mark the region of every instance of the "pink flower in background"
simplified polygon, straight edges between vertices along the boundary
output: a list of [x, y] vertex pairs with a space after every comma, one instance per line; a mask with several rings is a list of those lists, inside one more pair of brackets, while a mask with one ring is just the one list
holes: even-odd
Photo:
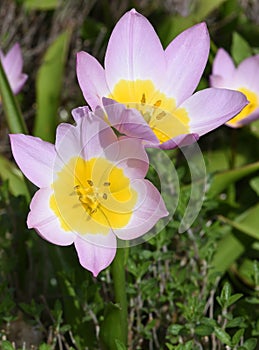
[[[205, 23], [198, 24], [186, 30], [176, 37], [164, 51], [159, 39], [152, 26], [146, 18], [133, 9], [125, 14], [117, 23], [109, 40], [104, 62], [105, 70], [94, 57], [85, 52], [79, 52], [77, 56], [77, 77], [85, 99], [92, 109], [103, 105], [103, 97], [113, 100], [129, 108], [134, 108], [138, 111], [133, 119], [137, 121], [137, 126], [130, 122], [132, 127], [129, 131], [131, 137], [137, 131], [136, 138], [142, 132], [147, 134], [147, 126], [150, 130], [146, 142], [150, 145], [158, 146], [165, 149], [172, 148], [182, 144], [194, 142], [200, 136], [216, 128], [230, 119], [242, 110], [247, 103], [245, 96], [239, 92], [212, 88], [205, 89], [194, 93], [200, 80], [207, 61], [210, 47], [210, 41], [208, 31]], [[118, 117], [111, 114], [108, 117], [112, 126], [115, 118], [118, 125]], [[122, 107], [117, 107], [122, 111]]]
[[226, 123], [229, 126], [235, 128], [244, 126], [254, 120], [259, 118], [259, 55], [252, 56], [247, 58], [240, 63], [237, 68], [236, 68], [232, 59], [228, 53], [224, 49], [220, 48], [215, 57], [212, 68], [212, 74], [210, 77], [211, 86], [219, 88], [226, 88], [239, 91], [246, 95], [249, 103], [238, 115]]
[[0, 59], [4, 70], [11, 88], [13, 93], [16, 94], [21, 90], [26, 81], [28, 77], [26, 74], [22, 73], [23, 62], [22, 53], [20, 47], [18, 43], [16, 43], [7, 53], [5, 56], [1, 50], [0, 51]]
[[60, 124], [57, 129], [55, 146], [38, 138], [21, 134], [14, 134], [10, 135], [11, 144], [13, 155], [20, 168], [28, 179], [40, 188], [35, 194], [31, 202], [27, 223], [29, 228], [34, 228], [45, 239], [57, 245], [65, 246], [74, 243], [81, 265], [92, 272], [94, 277], [111, 263], [115, 256], [117, 244], [116, 237], [125, 240], [135, 239], [143, 235], [151, 229], [160, 218], [168, 215], [162, 198], [158, 190], [145, 178], [149, 165], [148, 159], [141, 140], [128, 138], [118, 139], [110, 127], [101, 119], [86, 108], [74, 110], [73, 115], [76, 122], [76, 127], [69, 124]]

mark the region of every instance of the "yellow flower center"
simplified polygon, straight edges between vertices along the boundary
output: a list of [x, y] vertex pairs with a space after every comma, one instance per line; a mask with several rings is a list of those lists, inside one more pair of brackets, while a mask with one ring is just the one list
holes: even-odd
[[135, 80], [137, 81], [120, 80], [115, 86], [113, 92], [108, 97], [116, 101], [124, 104], [129, 108], [134, 108], [140, 111], [142, 115], [153, 131], [161, 143], [163, 143], [176, 136], [183, 134], [189, 133], [189, 119], [187, 111], [184, 108], [176, 109], [176, 104], [174, 99], [168, 97], [163, 93], [157, 90], [156, 89], [152, 81], [148, 80]]
[[103, 158], [93, 158], [87, 161], [79, 157], [76, 157], [71, 159], [57, 175], [57, 179], [52, 185], [54, 192], [50, 199], [50, 207], [58, 218], [63, 229], [67, 231], [73, 231], [82, 234], [89, 233], [93, 234], [98, 233], [107, 234], [111, 228], [123, 228], [130, 221], [137, 199], [137, 192], [131, 187], [129, 178], [124, 173], [123, 169], [117, 167], [111, 162]]
[[258, 108], [259, 104], [257, 94], [245, 88], [236, 89], [246, 95], [246, 97], [249, 102], [249, 104], [245, 106], [243, 110], [232, 119], [226, 123], [227, 125], [237, 127], [242, 127], [242, 123], [241, 121], [247, 117], [257, 108]]

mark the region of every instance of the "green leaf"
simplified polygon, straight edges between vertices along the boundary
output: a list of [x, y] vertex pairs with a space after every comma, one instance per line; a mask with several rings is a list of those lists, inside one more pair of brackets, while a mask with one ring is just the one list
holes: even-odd
[[52, 346], [47, 344], [41, 344], [39, 348], [39, 350], [51, 350], [52, 348]]
[[246, 340], [243, 345], [243, 347], [247, 350], [255, 350], [257, 343], [257, 339], [253, 338], [249, 338], [251, 339]]
[[59, 1], [57, 0], [24, 0], [24, 7], [29, 10], [52, 10], [58, 7]]
[[259, 223], [259, 204], [258, 204], [253, 207], [252, 207], [236, 218], [234, 221], [229, 219], [222, 216], [218, 216], [221, 221], [230, 225], [236, 229], [249, 236], [257, 240], [259, 240], [259, 229], [258, 231]]
[[[246, 211], [235, 219], [234, 221], [229, 219], [222, 216], [218, 217], [221, 221], [231, 226], [240, 232], [230, 233], [227, 235], [219, 242], [217, 252], [216, 252], [212, 262], [212, 266], [214, 266], [215, 270], [219, 272], [225, 272], [228, 268], [245, 250], [249, 248], [254, 241], [259, 239], [259, 233], [258, 229], [259, 225], [259, 203], [253, 207]], [[212, 273], [213, 269], [209, 272]]]
[[116, 337], [121, 336], [121, 326], [118, 320], [120, 320], [120, 309], [118, 305], [116, 304], [110, 303], [106, 305], [104, 313], [104, 317], [103, 321], [100, 325], [100, 338], [103, 345], [108, 349], [114, 349], [115, 347], [115, 339], [114, 335], [118, 336]]
[[235, 294], [229, 297], [231, 298], [228, 299], [227, 306], [227, 307], [231, 306], [233, 304], [239, 300], [239, 299], [243, 297], [243, 294], [239, 293], [237, 293]]
[[219, 327], [215, 327], [214, 330], [216, 336], [221, 342], [230, 346], [231, 346], [231, 338], [229, 334], [224, 331], [224, 330]]
[[122, 342], [117, 339], [115, 339], [116, 350], [127, 350], [125, 346]]
[[246, 327], [245, 318], [241, 316], [237, 317], [236, 317], [231, 320], [228, 321], [226, 327], [227, 328], [245, 327], [244, 328]]
[[55, 134], [55, 129], [58, 123], [58, 112], [59, 102], [62, 84], [63, 73], [67, 55], [67, 51], [70, 39], [70, 30], [67, 30], [58, 37], [48, 49], [44, 57], [43, 62], [37, 74], [36, 83], [37, 107], [37, 111], [34, 129], [34, 135], [43, 138], [44, 140], [53, 142]]
[[256, 177], [251, 180], [250, 181], [250, 185], [254, 191], [255, 191], [258, 196], [259, 196], [259, 177]]
[[231, 295], [231, 285], [227, 282], [226, 282], [223, 287], [222, 291], [221, 292], [220, 298], [225, 302], [227, 302], [229, 299]]
[[195, 331], [194, 331], [196, 335], [203, 336], [208, 336], [212, 334], [213, 332], [213, 327], [212, 327], [205, 325], [199, 325], [195, 327]]
[[168, 329], [168, 330], [170, 333], [170, 334], [174, 335], [178, 335], [180, 332], [184, 327], [183, 325], [177, 324], [172, 324], [174, 325], [170, 325]]
[[244, 329], [239, 329], [234, 335], [232, 338], [232, 342], [234, 346], [238, 344], [241, 338], [244, 334], [245, 329], [244, 331]]
[[26, 198], [28, 202], [30, 199], [30, 194], [25, 182], [25, 180], [22, 174], [14, 164], [2, 156], [0, 154], [0, 176], [2, 180], [8, 180], [8, 185], [11, 193], [15, 196], [24, 195]]
[[15, 349], [9, 341], [1, 341], [1, 349], [4, 350], [15, 350]]
[[0, 94], [3, 108], [8, 126], [10, 133], [23, 133], [28, 134], [27, 128], [24, 121], [17, 101], [11, 89], [4, 70], [0, 61]]
[[219, 194], [224, 190], [230, 185], [239, 180], [253, 173], [254, 172], [259, 170], [259, 162], [257, 162], [235, 169], [221, 172], [214, 175], [213, 175], [210, 187], [207, 193], [208, 198], [209, 197], [214, 197]]
[[161, 26], [157, 28], [159, 35], [165, 47], [180, 33], [191, 26], [202, 21], [214, 10], [219, 6], [227, 0], [199, 0], [195, 2], [195, 5], [191, 12], [188, 16], [176, 15], [175, 14], [168, 17], [163, 20]]
[[193, 15], [196, 19], [197, 21], [201, 21], [205, 19], [210, 13], [216, 9], [226, 1], [227, 0], [209, 0], [211, 1], [205, 0], [198, 0], [194, 10]]
[[233, 33], [233, 34], [231, 50], [231, 54], [236, 64], [238, 64], [246, 58], [251, 56], [253, 54], [252, 49], [249, 44], [241, 35], [236, 32]]
[[219, 272], [224, 273], [240, 255], [244, 252], [246, 248], [245, 244], [233, 234], [229, 233], [219, 242], [217, 250], [213, 258], [213, 260], [211, 264], [214, 268], [210, 270], [209, 274], [212, 275], [215, 271]]

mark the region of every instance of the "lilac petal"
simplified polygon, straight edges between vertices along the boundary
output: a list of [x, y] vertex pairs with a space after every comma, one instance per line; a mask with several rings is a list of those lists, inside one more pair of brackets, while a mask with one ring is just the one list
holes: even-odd
[[128, 108], [123, 104], [118, 103], [111, 99], [103, 98], [103, 105], [108, 116], [109, 123], [121, 133], [126, 135], [132, 137], [138, 138], [155, 144], [160, 143], [156, 136], [153, 132], [150, 127], [140, 113], [140, 112], [132, 108]]
[[28, 77], [26, 74], [22, 74], [22, 70], [23, 62], [22, 53], [20, 47], [18, 43], [16, 43], [8, 52], [5, 57], [3, 55], [2, 57], [2, 61], [3, 67], [7, 76], [9, 83], [14, 94], [17, 94], [21, 89]]
[[129, 223], [122, 229], [118, 230], [114, 230], [114, 232], [118, 238], [125, 240], [129, 240], [137, 238], [143, 235], [149, 231], [157, 222], [161, 218], [166, 216], [169, 214], [166, 208], [163, 200], [159, 192], [154, 185], [147, 180], [136, 180], [132, 182], [132, 187], [137, 191], [138, 195], [138, 201], [135, 207], [131, 218]]
[[60, 225], [60, 221], [53, 211], [51, 209], [49, 205], [51, 195], [53, 195], [53, 191], [49, 188], [42, 188], [36, 192], [31, 202], [30, 206], [30, 210], [27, 221], [28, 228], [34, 228], [41, 237], [52, 243], [57, 245], [64, 246], [70, 245], [74, 242], [75, 234], [69, 231], [64, 230]]
[[[96, 278], [100, 271], [104, 269], [110, 265], [114, 258], [116, 253], [116, 237], [111, 231], [108, 235], [96, 234], [93, 235], [77, 236], [74, 243], [79, 259], [81, 265], [86, 269], [92, 272], [93, 276]], [[100, 244], [104, 241], [103, 245]], [[93, 242], [96, 241], [97, 243]]]
[[208, 88], [197, 92], [184, 102], [179, 108], [185, 108], [190, 119], [190, 128], [192, 133], [196, 133], [200, 136], [207, 133], [225, 123], [237, 114], [246, 106], [248, 102], [246, 98], [242, 93], [232, 90], [212, 88]]
[[49, 186], [52, 182], [53, 176], [53, 166], [56, 155], [56, 153], [53, 145], [40, 139], [36, 137], [20, 134], [11, 134], [10, 137], [11, 147], [14, 158], [16, 162], [26, 177], [34, 184], [39, 187], [45, 187]]
[[251, 123], [252, 122], [258, 119], [259, 119], [259, 108], [257, 108], [248, 116], [240, 120], [235, 122], [235, 124], [231, 123], [232, 124], [228, 123], [227, 122], [227, 126], [230, 127], [235, 128], [239, 128]]
[[18, 94], [21, 90], [28, 78], [28, 75], [24, 74], [20, 74], [16, 79], [10, 80], [10, 85], [14, 94]]
[[157, 35], [149, 21], [143, 16], [133, 9], [125, 14], [117, 23], [110, 37], [106, 53], [105, 60], [106, 80], [111, 91], [113, 91], [115, 85], [122, 79], [133, 81], [139, 79], [144, 80], [148, 79], [154, 82], [155, 86], [159, 89], [163, 80], [165, 69], [165, 60], [163, 48]]
[[[217, 53], [213, 62], [212, 71], [211, 81], [211, 85], [214, 87], [218, 87], [231, 88], [232, 85], [233, 87], [233, 77], [235, 73], [235, 66], [233, 61], [229, 54], [223, 49], [221, 47], [217, 52]], [[220, 76], [222, 79], [222, 81], [218, 80], [214, 80], [212, 77], [215, 76]]]
[[78, 123], [79, 123], [83, 117], [88, 116], [91, 112], [88, 106], [80, 106], [82, 107], [78, 107], [72, 110], [72, 114], [73, 118], [77, 124]]
[[259, 93], [259, 85], [258, 81], [259, 71], [259, 55], [255, 55], [247, 58], [241, 62], [237, 68], [235, 78], [235, 86], [237, 89], [240, 88], [245, 87], [250, 90]]
[[23, 62], [22, 55], [20, 47], [21, 46], [17, 43], [9, 50], [4, 58], [4, 66], [10, 73], [15, 75], [19, 74], [22, 70]]
[[[117, 141], [117, 137], [107, 123], [91, 112], [85, 115], [85, 116], [78, 119], [77, 125], [73, 126], [69, 124], [62, 124], [58, 126], [55, 147], [60, 160], [65, 164], [73, 157], [82, 157], [87, 160], [98, 156], [104, 152], [102, 151], [112, 143]], [[74, 110], [72, 115], [77, 115], [83, 110], [78, 111]], [[57, 161], [57, 167], [59, 167], [59, 161]]]
[[142, 178], [146, 176], [149, 166], [149, 161], [142, 141], [138, 139], [130, 138], [123, 138], [118, 140], [119, 141], [110, 145], [110, 146], [103, 150], [104, 157], [113, 162], [115, 167], [123, 168], [124, 175], [131, 179]]
[[167, 96], [175, 98], [178, 106], [180, 104], [193, 93], [197, 86], [204, 70], [208, 57], [210, 46], [209, 34], [205, 23], [200, 23], [186, 30], [176, 37], [165, 50], [166, 62], [167, 60], [166, 78], [162, 90]]
[[[216, 88], [232, 88], [229, 86], [227, 86], [227, 84], [225, 80], [224, 81], [224, 77], [217, 75], [210, 75], [209, 79], [210, 81], [210, 86]], [[232, 83], [233, 85], [233, 80]]]
[[106, 96], [110, 94], [109, 90], [106, 83], [105, 73], [103, 68], [97, 60], [92, 56], [87, 53], [82, 51], [77, 54], [77, 66], [76, 68], [77, 72], [77, 76], [79, 84], [85, 99], [92, 109], [96, 109], [96, 106], [100, 104], [101, 98], [102, 96]]
[[188, 134], [180, 135], [176, 137], [161, 144], [159, 147], [161, 149], [167, 150], [190, 145], [194, 143], [199, 139], [199, 135], [194, 133], [190, 134]]

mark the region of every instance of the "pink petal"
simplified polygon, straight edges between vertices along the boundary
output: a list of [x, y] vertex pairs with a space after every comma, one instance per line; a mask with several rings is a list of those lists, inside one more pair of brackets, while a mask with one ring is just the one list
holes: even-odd
[[153, 132], [140, 113], [140, 112], [132, 108], [128, 108], [123, 104], [118, 103], [112, 100], [107, 98], [103, 98], [103, 104], [109, 120], [110, 124], [115, 128], [122, 134], [132, 137], [138, 138], [155, 144], [160, 143], [156, 136]]
[[59, 157], [56, 164], [58, 170], [60, 164], [59, 159], [61, 159], [64, 165], [73, 157], [81, 157], [87, 160], [102, 154], [104, 149], [114, 142], [117, 142], [117, 137], [107, 123], [91, 112], [85, 109], [82, 110], [80, 106], [79, 109], [73, 110], [72, 114], [77, 115], [81, 112], [86, 112], [85, 116], [78, 119], [77, 125], [73, 126], [69, 124], [62, 124], [58, 126], [55, 147]]
[[199, 139], [199, 136], [200, 135], [192, 133], [194, 134], [188, 134], [180, 135], [174, 138], [163, 143], [158, 147], [165, 150], [167, 150], [172, 149], [180, 147], [184, 147], [190, 145], [194, 143]]
[[75, 234], [69, 231], [66, 231], [61, 227], [59, 219], [51, 209], [49, 205], [51, 196], [54, 192], [49, 188], [42, 188], [36, 192], [31, 202], [30, 206], [30, 210], [27, 221], [28, 228], [34, 228], [41, 237], [54, 244], [62, 246], [66, 246], [72, 244], [75, 238]]
[[130, 138], [123, 138], [118, 140], [118, 142], [112, 144], [103, 151], [103, 157], [104, 157], [113, 162], [115, 166], [123, 169], [125, 176], [126, 176], [132, 179], [141, 178], [145, 177], [149, 167], [149, 161], [142, 141], [138, 139]]
[[18, 94], [24, 85], [27, 80], [28, 76], [25, 74], [20, 74], [19, 76], [10, 81], [10, 85], [14, 94]]
[[236, 124], [231, 123], [230, 125], [228, 122], [227, 126], [229, 127], [236, 128], [242, 127], [258, 119], [259, 119], [259, 108], [257, 108], [248, 116], [236, 122], [234, 123]]
[[239, 66], [237, 67], [235, 79], [235, 86], [236, 88], [245, 87], [250, 90], [259, 93], [259, 84], [258, 80], [259, 72], [259, 55], [255, 55], [247, 58], [241, 62]]
[[108, 45], [105, 58], [105, 66], [107, 83], [111, 91], [112, 91], [117, 82], [123, 79], [133, 81], [139, 79], [143, 80], [148, 79], [152, 80], [158, 89], [163, 81], [165, 70], [165, 60], [163, 48], [157, 35], [149, 21], [143, 16], [133, 9], [125, 14], [117, 23], [111, 35]]
[[100, 271], [104, 269], [111, 264], [115, 256], [116, 252], [116, 237], [111, 231], [108, 235], [96, 234], [93, 235], [77, 236], [74, 243], [76, 248], [80, 263], [83, 267], [92, 272], [93, 276], [96, 278]]
[[36, 137], [20, 134], [11, 134], [10, 137], [11, 147], [14, 158], [16, 162], [26, 177], [34, 184], [39, 187], [48, 187], [52, 183], [53, 175], [53, 166], [56, 155], [56, 153], [53, 145], [40, 139]]
[[221, 47], [217, 52], [217, 53], [213, 62], [212, 71], [212, 77], [215, 76], [220, 76], [222, 79], [222, 81], [216, 80], [215, 82], [212, 78], [211, 82], [212, 87], [220, 87], [231, 88], [232, 85], [233, 87], [233, 77], [235, 73], [235, 66], [233, 61], [229, 54], [223, 49]]
[[79, 123], [83, 117], [88, 116], [91, 112], [91, 111], [88, 106], [83, 106], [73, 109], [71, 113], [72, 113], [73, 118], [77, 124], [78, 123]]
[[22, 73], [22, 69], [23, 63], [22, 53], [20, 47], [18, 43], [17, 43], [7, 52], [6, 56], [2, 56], [2, 63], [9, 82], [9, 83], [14, 94], [17, 94], [21, 89], [28, 77], [27, 75]]
[[169, 214], [166, 208], [163, 200], [159, 192], [152, 183], [147, 180], [136, 180], [132, 182], [133, 188], [137, 191], [138, 195], [138, 201], [135, 207], [130, 221], [127, 226], [122, 229], [114, 230], [114, 232], [118, 238], [125, 240], [129, 240], [137, 238], [143, 235], [149, 231], [157, 222], [161, 218], [166, 216]]
[[[217, 75], [210, 75], [209, 79], [210, 81], [210, 86], [216, 88], [227, 88], [227, 84], [224, 79], [224, 77]], [[232, 79], [232, 83], [233, 85], [233, 81]], [[228, 88], [230, 88], [229, 86]]]
[[248, 102], [246, 98], [242, 93], [232, 90], [212, 88], [208, 88], [197, 92], [184, 102], [181, 106], [181, 108], [185, 108], [190, 119], [190, 128], [192, 133], [196, 133], [200, 136], [207, 133], [225, 123], [241, 111], [246, 106]]
[[108, 96], [110, 93], [106, 83], [105, 73], [103, 68], [97, 60], [92, 56], [87, 53], [82, 51], [77, 54], [77, 66], [76, 68], [77, 72], [77, 76], [79, 84], [85, 99], [90, 106], [94, 110], [96, 106], [100, 105], [101, 99], [104, 96]]
[[210, 46], [209, 34], [205, 23], [200, 23], [184, 31], [173, 40], [166, 49], [165, 52], [167, 64], [167, 68], [165, 72], [166, 78], [162, 90], [167, 96], [175, 98], [178, 106], [180, 104], [194, 92], [198, 84], [207, 62]]

